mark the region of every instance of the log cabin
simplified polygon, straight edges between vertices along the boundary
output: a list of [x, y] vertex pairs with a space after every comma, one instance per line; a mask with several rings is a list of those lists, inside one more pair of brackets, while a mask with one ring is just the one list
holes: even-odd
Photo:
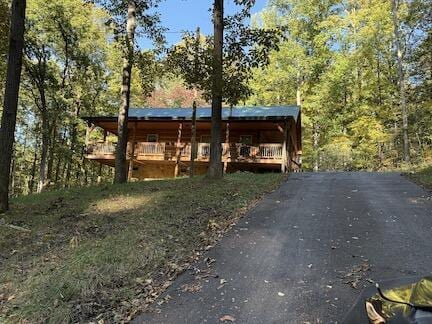
[[[193, 159], [193, 174], [204, 174], [208, 167], [210, 152], [211, 108], [196, 108], [195, 114], [193, 108], [135, 108], [129, 110], [127, 160], [130, 179], [161, 178], [182, 176], [189, 173]], [[301, 166], [302, 143], [301, 112], [299, 106], [283, 106], [223, 108], [222, 115], [222, 161], [225, 172], [245, 171], [256, 172], [271, 171], [278, 172], [299, 171]], [[103, 116], [99, 117], [83, 117], [87, 124], [85, 158], [113, 167], [115, 163], [116, 140], [111, 139], [117, 134], [117, 116]], [[102, 128], [103, 140], [90, 141], [91, 133], [96, 127]]]

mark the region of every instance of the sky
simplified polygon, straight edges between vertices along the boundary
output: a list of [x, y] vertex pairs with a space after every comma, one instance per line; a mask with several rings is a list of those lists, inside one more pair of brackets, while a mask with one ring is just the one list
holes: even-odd
[[[213, 0], [164, 0], [160, 5], [158, 9], [161, 15], [162, 26], [169, 29], [165, 34], [168, 46], [177, 43], [181, 38], [181, 31], [195, 31], [197, 27], [201, 27], [201, 33], [206, 34], [212, 34], [213, 27], [212, 29], [211, 13], [209, 10], [213, 4]], [[233, 0], [224, 0], [225, 10], [225, 15], [235, 12], [239, 7], [235, 5]], [[252, 10], [252, 14], [261, 11], [266, 5], [268, 0], [257, 0]], [[151, 48], [153, 47], [150, 41], [142, 37], [138, 42], [141, 49]]]

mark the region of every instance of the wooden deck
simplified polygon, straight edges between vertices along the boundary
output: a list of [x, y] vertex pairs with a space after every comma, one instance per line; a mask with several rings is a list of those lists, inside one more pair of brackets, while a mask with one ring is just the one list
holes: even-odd
[[[279, 143], [267, 143], [254, 146], [237, 143], [222, 143], [222, 162], [248, 163], [269, 164], [279, 164], [283, 163], [283, 144]], [[133, 160], [140, 161], [177, 161], [178, 156], [183, 163], [191, 160], [191, 143], [184, 143], [142, 142], [138, 142], [133, 149], [129, 144], [127, 151], [128, 152], [127, 159], [131, 159], [133, 154]], [[92, 160], [114, 160], [115, 156], [116, 144], [106, 142], [102, 143], [92, 143], [86, 146], [86, 158]], [[197, 143], [196, 162], [208, 162], [210, 154], [210, 143]]]

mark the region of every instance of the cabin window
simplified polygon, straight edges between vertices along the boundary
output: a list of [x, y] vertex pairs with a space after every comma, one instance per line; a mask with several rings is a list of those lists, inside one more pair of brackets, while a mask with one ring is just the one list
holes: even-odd
[[147, 142], [158, 142], [158, 134], [147, 134]]
[[240, 135], [240, 143], [243, 144], [248, 145], [252, 145], [252, 135]]
[[201, 135], [201, 143], [210, 143], [211, 141], [211, 135]]

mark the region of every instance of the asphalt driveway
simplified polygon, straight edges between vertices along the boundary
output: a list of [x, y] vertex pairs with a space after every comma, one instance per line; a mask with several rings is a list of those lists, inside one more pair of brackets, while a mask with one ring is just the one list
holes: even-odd
[[432, 206], [431, 193], [412, 183], [397, 173], [304, 173], [292, 174], [287, 182], [268, 196], [240, 221], [238, 225], [209, 252], [205, 261], [197, 264], [178, 278], [163, 297], [170, 300], [154, 307], [153, 311], [139, 316], [135, 321], [139, 323], [220, 323], [222, 318], [228, 323], [235, 319], [235, 323], [327, 323], [340, 322], [359, 294], [362, 288], [380, 280], [417, 275], [430, 274], [432, 270]]

